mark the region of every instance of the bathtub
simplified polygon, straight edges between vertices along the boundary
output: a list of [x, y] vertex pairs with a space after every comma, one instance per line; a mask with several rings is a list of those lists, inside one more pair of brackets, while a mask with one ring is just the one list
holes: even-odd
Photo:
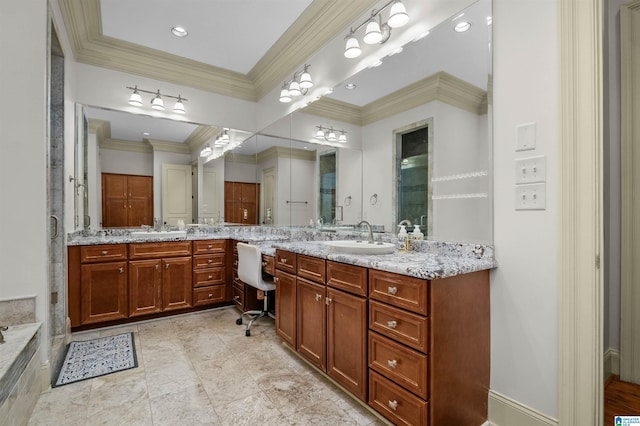
[[3, 332], [5, 343], [0, 344], [0, 423], [8, 419], [10, 424], [26, 424], [41, 392], [40, 344], [41, 322], [9, 326], [8, 330]]

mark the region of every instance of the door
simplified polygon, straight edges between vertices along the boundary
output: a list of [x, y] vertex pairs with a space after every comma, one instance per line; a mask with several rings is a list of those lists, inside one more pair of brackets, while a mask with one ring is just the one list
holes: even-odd
[[288, 273], [278, 270], [275, 271], [276, 294], [276, 332], [279, 337], [293, 348], [296, 349], [296, 308], [297, 304], [296, 299], [296, 277]]
[[128, 309], [127, 304], [128, 297], [127, 284], [127, 262], [111, 262], [107, 263], [81, 265], [81, 324], [85, 324], [127, 318]]
[[162, 280], [161, 261], [156, 259], [151, 260], [129, 261], [129, 317], [160, 312], [162, 308], [161, 286]]
[[325, 299], [326, 299], [326, 287], [299, 277], [297, 279], [297, 351], [310, 362], [317, 367], [324, 371], [326, 370], [326, 328], [327, 311]]
[[367, 329], [367, 310], [366, 299], [348, 294], [328, 287], [327, 292], [328, 307], [327, 318], [327, 373], [337, 382], [362, 400], [367, 401], [367, 345], [366, 341]]
[[162, 164], [162, 214], [163, 222], [174, 227], [180, 219], [186, 223], [190, 223], [192, 219], [192, 190], [191, 165]]
[[168, 258], [162, 260], [162, 303], [163, 311], [178, 309], [187, 308], [192, 306], [192, 261], [191, 257], [181, 257], [177, 258]]

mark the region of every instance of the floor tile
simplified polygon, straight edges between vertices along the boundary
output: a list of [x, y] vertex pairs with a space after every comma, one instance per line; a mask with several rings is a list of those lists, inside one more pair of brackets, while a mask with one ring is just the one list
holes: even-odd
[[219, 424], [220, 420], [216, 414], [204, 389], [200, 383], [196, 385], [184, 388], [176, 392], [164, 394], [150, 399], [150, 403], [153, 420], [153, 425], [165, 425], [169, 426], [178, 425], [210, 425]]

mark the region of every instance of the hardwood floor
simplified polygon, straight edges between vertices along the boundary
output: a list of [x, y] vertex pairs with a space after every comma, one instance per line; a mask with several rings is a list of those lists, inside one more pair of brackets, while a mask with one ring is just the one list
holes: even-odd
[[610, 376], [605, 383], [604, 395], [605, 405], [605, 417], [604, 426], [614, 426], [614, 416], [619, 415], [640, 416], [640, 385], [624, 382], [619, 380], [619, 376]]

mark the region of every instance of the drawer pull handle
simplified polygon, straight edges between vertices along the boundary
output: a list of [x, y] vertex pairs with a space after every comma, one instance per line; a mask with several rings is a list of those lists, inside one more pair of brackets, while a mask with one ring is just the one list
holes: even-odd
[[388, 294], [393, 295], [395, 295], [397, 292], [397, 287], [388, 287]]
[[120, 267], [119, 269], [119, 273], [124, 273], [124, 271], [123, 267]]
[[208, 244], [207, 248], [210, 249], [214, 246], [212, 244]]
[[208, 298], [212, 298], [213, 296], [212, 292], [211, 294], [210, 292], [208, 295]]
[[398, 402], [395, 400], [391, 401], [391, 399], [388, 403], [389, 408], [395, 411], [397, 410]]
[[101, 253], [103, 256], [108, 254], [108, 251], [107, 250], [103, 250]]
[[169, 269], [170, 264], [167, 263], [166, 265], [166, 269]]
[[397, 326], [397, 321], [388, 321], [387, 324], [388, 327], [392, 329], [395, 329]]
[[238, 261], [236, 261], [238, 260], [234, 261], [234, 265], [237, 266], [238, 265]]
[[208, 278], [210, 280], [213, 278], [212, 275], [209, 275]]
[[234, 296], [233, 300], [234, 298], [234, 301], [238, 301], [239, 300], [239, 296], [237, 295], [238, 296]]
[[395, 360], [388, 360], [388, 362], [387, 363], [389, 368], [395, 369], [397, 366], [397, 361]]
[[156, 264], [155, 267], [156, 270], [159, 270], [160, 269], [160, 265], [158, 264]]
[[212, 262], [213, 264], [213, 260], [212, 259], [208, 259], [207, 263], [211, 264]]
[[318, 301], [320, 301], [322, 297], [322, 295], [320, 294], [316, 294], [315, 296], [315, 300]]
[[287, 259], [286, 258], [282, 258], [280, 259], [281, 263], [285, 264], [287, 263]]
[[278, 282], [279, 280], [279, 278], [278, 277], [274, 277], [274, 282]]
[[267, 266], [267, 262], [262, 262], [262, 266], [265, 267]]
[[328, 297], [326, 299], [326, 305], [329, 305], [332, 301], [332, 299]]

